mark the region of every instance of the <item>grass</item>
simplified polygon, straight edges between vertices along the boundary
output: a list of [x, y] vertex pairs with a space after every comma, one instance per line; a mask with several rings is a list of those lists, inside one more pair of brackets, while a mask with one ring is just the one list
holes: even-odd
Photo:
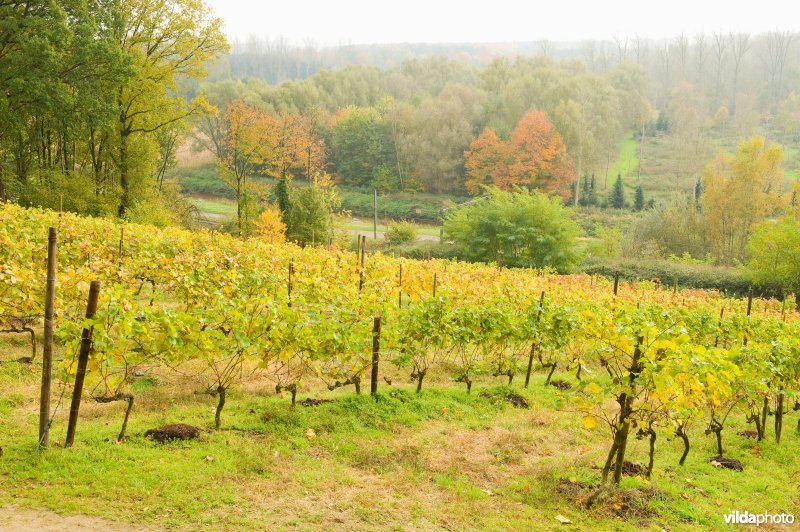
[[[334, 399], [316, 407], [290, 406], [288, 399], [275, 396], [268, 381], [256, 378], [235, 387], [223, 414], [223, 430], [212, 431], [214, 398], [195, 394], [190, 380], [165, 371], [143, 377], [134, 385], [137, 401], [129, 428], [130, 438], [120, 445], [113, 442], [122, 418], [122, 405], [84, 402], [74, 447], [36, 451], [38, 365], [0, 363], [0, 447], [0, 505], [55, 509], [60, 513], [98, 516], [120, 522], [174, 528], [223, 527], [227, 528], [382, 529], [429, 528], [546, 530], [558, 525], [555, 515], [566, 516], [576, 529], [724, 529], [723, 514], [733, 510], [797, 512], [800, 466], [794, 458], [800, 450], [800, 436], [793, 434], [794, 416], [787, 418], [787, 433], [780, 447], [769, 441], [757, 444], [735, 434], [746, 426], [738, 411], [725, 431], [726, 454], [744, 462], [745, 474], [717, 469], [708, 463], [714, 443], [696, 427], [691, 436], [693, 447], [685, 466], [677, 466], [681, 445], [660, 433], [653, 481], [626, 477], [616, 498], [589, 510], [581, 502], [599, 481], [596, 466], [607, 452], [608, 436], [603, 430], [585, 430], [554, 388], [543, 386], [544, 375], [535, 375], [530, 389], [502, 386], [499, 379], [483, 378], [469, 395], [444, 375], [435, 375], [419, 396], [393, 367], [382, 367], [396, 384], [382, 385], [378, 397], [358, 396], [343, 388], [332, 393], [309, 381], [299, 396]], [[143, 437], [144, 430], [170, 422], [192, 423], [204, 429], [198, 441], [159, 445]], [[1, 336], [0, 361], [18, 357], [28, 349], [23, 338]], [[628, 459], [645, 464], [647, 442], [632, 440]], [[64, 435], [66, 406], [62, 405], [52, 430], [52, 442], [60, 441]], [[513, 408], [504, 398], [513, 391], [531, 404], [529, 410]]]
[[201, 197], [193, 196], [188, 198], [190, 203], [203, 213], [227, 216], [232, 217], [236, 216], [237, 206], [235, 201], [216, 197]]
[[625, 138], [621, 147], [619, 157], [609, 171], [609, 185], [610, 187], [617, 175], [621, 175], [625, 181], [629, 181], [631, 177], [636, 176], [639, 163], [638, 151], [639, 147], [638, 143], [635, 139], [632, 131]]

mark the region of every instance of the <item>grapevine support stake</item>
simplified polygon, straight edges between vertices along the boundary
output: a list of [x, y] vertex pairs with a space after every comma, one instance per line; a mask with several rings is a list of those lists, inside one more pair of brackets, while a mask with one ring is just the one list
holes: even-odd
[[[88, 361], [89, 354], [91, 350], [92, 342], [93, 327], [88, 328], [84, 328], [82, 332], [78, 362], [69, 418], [65, 447], [71, 447], [74, 441], [75, 433], [80, 406], [82, 392]], [[100, 280], [95, 280], [91, 282], [86, 312], [86, 318], [91, 319], [95, 314], [97, 306], [100, 288]]]
[[619, 278], [619, 271], [615, 271], [614, 276], [613, 294], [616, 296], [618, 292]]
[[[722, 321], [724, 317], [724, 307], [720, 308], [720, 312], [718, 324], [718, 328], [721, 328], [722, 324]], [[719, 341], [719, 333], [715, 338], [714, 347], [718, 347]]]
[[[753, 301], [753, 291], [751, 286], [748, 291], [748, 299], [746, 312], [746, 316], [749, 317], [751, 316], [752, 305]], [[743, 341], [743, 345], [747, 347], [748, 339], [746, 335], [745, 334]]]
[[436, 297], [437, 281], [437, 274], [438, 273], [434, 272], [432, 294], [434, 298]]
[[373, 325], [373, 341], [372, 360], [371, 379], [370, 392], [372, 396], [376, 395], [378, 386], [379, 355], [380, 351], [381, 316], [376, 316], [375, 315]]
[[294, 268], [293, 265], [293, 259], [291, 259], [289, 265], [288, 269], [287, 292], [288, 306], [291, 307], [292, 282], [292, 277]]
[[123, 256], [124, 233], [124, 225], [120, 227], [120, 236], [118, 254], [118, 262], [121, 264]]
[[39, 434], [39, 445], [43, 448], [47, 448], [49, 443], [50, 409], [50, 403], [52, 372], [53, 346], [53, 319], [56, 272], [57, 234], [56, 228], [50, 226], [48, 236], [47, 272], [44, 325], [44, 338], [42, 372], [42, 377], [40, 397]]
[[399, 287], [398, 294], [398, 308], [402, 308], [402, 278], [403, 272], [402, 263], [400, 263], [399, 268], [399, 278], [398, 289]]
[[360, 257], [359, 280], [359, 292], [363, 290], [364, 274], [365, 248], [366, 246], [366, 234], [358, 237], [361, 241], [360, 252]]

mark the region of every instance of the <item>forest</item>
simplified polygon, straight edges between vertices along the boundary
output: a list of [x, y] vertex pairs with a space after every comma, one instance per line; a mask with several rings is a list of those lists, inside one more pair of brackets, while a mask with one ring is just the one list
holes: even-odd
[[[566, 43], [537, 42], [501, 45], [386, 45], [319, 48], [253, 38], [229, 47], [218, 20], [201, 1], [12, 3], [2, 5], [0, 136], [0, 197], [20, 203], [163, 225], [197, 226], [197, 203], [185, 195], [233, 199], [236, 220], [226, 229], [243, 235], [254, 234], [259, 217], [280, 218], [294, 240], [313, 234], [319, 243], [332, 238], [337, 224], [305, 220], [309, 213], [340, 212], [371, 217], [373, 189], [380, 193], [385, 221], [406, 219], [441, 224], [444, 212], [493, 186], [508, 191], [519, 187], [557, 194], [569, 207], [587, 239], [582, 269], [627, 269], [632, 261], [661, 261], [674, 257], [714, 265], [734, 265], [748, 260], [747, 241], [759, 223], [795, 204], [800, 126], [800, 80], [797, 70], [798, 41], [794, 33], [682, 35], [660, 41], [632, 38]], [[442, 245], [399, 251], [440, 256], [467, 256]], [[736, 161], [763, 152], [764, 167], [736, 173]], [[311, 189], [292, 192], [305, 207], [288, 216], [289, 190], [308, 183]], [[659, 271], [632, 271], [633, 276], [674, 275], [685, 263]], [[715, 287], [743, 286], [747, 281], [726, 282], [717, 271]], [[733, 208], [737, 224], [720, 219]]]

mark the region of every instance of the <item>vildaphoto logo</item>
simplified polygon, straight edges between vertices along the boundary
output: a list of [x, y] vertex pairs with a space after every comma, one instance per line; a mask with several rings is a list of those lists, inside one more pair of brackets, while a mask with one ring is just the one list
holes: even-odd
[[793, 524], [795, 521], [794, 515], [785, 513], [779, 514], [772, 514], [766, 513], [756, 514], [745, 511], [744, 512], [734, 511], [724, 516], [725, 524], [739, 524], [743, 525], [747, 524], [759, 526], [765, 524]]

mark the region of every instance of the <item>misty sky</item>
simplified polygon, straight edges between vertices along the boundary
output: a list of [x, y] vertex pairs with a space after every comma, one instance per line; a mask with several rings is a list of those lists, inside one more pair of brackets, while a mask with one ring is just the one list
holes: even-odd
[[610, 39], [615, 36], [672, 37], [680, 34], [693, 35], [698, 33], [739, 32], [759, 33], [779, 29], [793, 29], [793, 19], [785, 1], [765, 0], [747, 3], [747, 9], [738, 6], [736, 2], [713, 0], [593, 0], [515, 0], [456, 1], [418, 0], [393, 1], [323, 0], [285, 0], [273, 1], [235, 0], [205, 0], [226, 23], [226, 32], [230, 38], [244, 40], [250, 35], [273, 38], [283, 36], [295, 43], [311, 42], [318, 45], [385, 43], [390, 42], [504, 42], [550, 40]]

